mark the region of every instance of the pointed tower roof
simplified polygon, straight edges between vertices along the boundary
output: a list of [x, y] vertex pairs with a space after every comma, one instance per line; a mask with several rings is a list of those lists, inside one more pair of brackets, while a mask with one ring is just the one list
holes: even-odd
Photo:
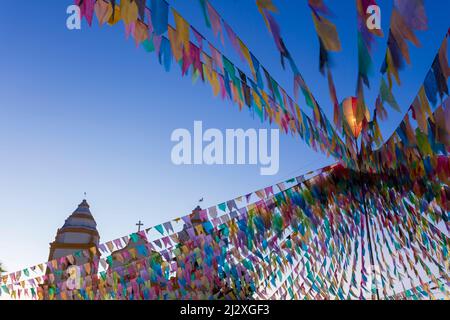
[[54, 241], [51, 245], [50, 251], [49, 260], [68, 255], [75, 251], [83, 249], [88, 249], [93, 246], [98, 246], [100, 238], [97, 228], [96, 222], [89, 209], [89, 205], [85, 199], [78, 206], [76, 210], [66, 219], [64, 225], [58, 230]]
[[96, 227], [97, 225], [95, 220], [90, 211], [90, 207], [85, 198], [78, 206], [76, 210], [66, 219], [64, 224], [60, 231], [63, 231], [68, 228], [83, 228], [96, 231]]

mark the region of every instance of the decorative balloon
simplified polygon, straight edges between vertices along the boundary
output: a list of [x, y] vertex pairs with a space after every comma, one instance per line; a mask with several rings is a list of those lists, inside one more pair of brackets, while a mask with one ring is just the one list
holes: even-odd
[[[358, 138], [361, 132], [363, 125], [363, 119], [359, 120], [357, 116], [357, 103], [358, 101], [356, 97], [346, 97], [341, 104], [341, 105], [347, 126], [354, 138]], [[367, 121], [371, 120], [370, 119], [370, 115], [367, 108], [365, 108], [364, 115]]]

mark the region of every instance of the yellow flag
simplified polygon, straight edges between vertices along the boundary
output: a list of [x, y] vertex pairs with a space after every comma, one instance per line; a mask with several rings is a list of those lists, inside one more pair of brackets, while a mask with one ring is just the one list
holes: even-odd
[[395, 67], [393, 61], [392, 55], [390, 49], [388, 48], [386, 56], [386, 60], [388, 75], [389, 86], [390, 90], [392, 87], [392, 80], [391, 75], [393, 74], [395, 78], [398, 85], [401, 85], [399, 76], [398, 71]]
[[178, 34], [176, 30], [169, 25], [168, 28], [168, 37], [170, 42], [172, 53], [174, 57], [177, 62], [181, 60], [182, 58], [182, 48], [178, 40]]
[[238, 39], [241, 51], [241, 52], [248, 63], [252, 73], [255, 78], [256, 78], [256, 72], [254, 68], [253, 62], [251, 58], [249, 50], [245, 44], [239, 39]]
[[[108, 24], [110, 25], [114, 25], [121, 20], [121, 13], [120, 8], [119, 6], [115, 6], [114, 9], [114, 13], [111, 15], [109, 21], [108, 19]], [[98, 0], [97, 2], [99, 2]]]
[[212, 71], [212, 73], [211, 84], [213, 88], [213, 92], [216, 97], [220, 92], [220, 83], [218, 79], [218, 75], [216, 71]]
[[253, 90], [252, 91], [252, 95], [255, 103], [259, 110], [262, 111], [261, 99], [260, 98], [258, 94]]
[[314, 23], [318, 35], [322, 41], [324, 46], [327, 51], [341, 51], [341, 46], [338, 34], [335, 25], [327, 19], [323, 17], [320, 17], [320, 21], [313, 12], [312, 15]]
[[431, 120], [434, 121], [433, 113], [432, 112], [426, 96], [425, 90], [423, 85], [422, 85], [419, 91], [419, 100], [422, 107], [422, 111], [425, 111], [428, 115]]
[[113, 12], [112, 5], [110, 2], [101, 1], [97, 1], [94, 8], [96, 16], [98, 20], [100, 25], [102, 25], [110, 20], [111, 17]]
[[184, 18], [179, 15], [177, 11], [172, 8], [172, 11], [174, 16], [176, 28], [177, 35], [177, 39], [178, 43], [183, 45], [185, 52], [189, 53], [190, 46], [189, 41], [189, 32], [190, 26]]
[[133, 1], [127, 0], [122, 0], [120, 3], [121, 16], [125, 24], [127, 25], [134, 22], [138, 19], [138, 14], [139, 16], [137, 4]]

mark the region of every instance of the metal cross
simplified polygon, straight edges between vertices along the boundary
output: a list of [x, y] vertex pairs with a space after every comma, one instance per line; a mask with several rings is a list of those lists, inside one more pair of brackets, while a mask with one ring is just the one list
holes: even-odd
[[135, 224], [138, 226], [138, 232], [140, 232], [140, 230], [141, 226], [145, 225], [139, 220], [139, 222]]

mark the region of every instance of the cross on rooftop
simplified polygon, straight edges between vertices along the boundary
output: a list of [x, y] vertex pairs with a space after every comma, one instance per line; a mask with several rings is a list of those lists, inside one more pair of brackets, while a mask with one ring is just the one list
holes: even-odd
[[137, 227], [138, 225], [138, 232], [140, 232], [140, 230], [141, 226], [145, 225], [139, 220], [138, 224], [137, 222], [136, 225]]

